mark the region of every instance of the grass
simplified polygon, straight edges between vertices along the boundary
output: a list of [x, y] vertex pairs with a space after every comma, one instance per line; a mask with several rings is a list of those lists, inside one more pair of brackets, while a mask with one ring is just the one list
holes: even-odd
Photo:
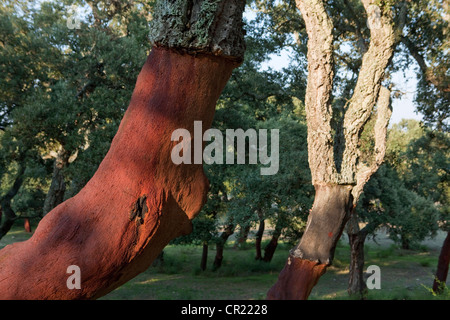
[[[269, 288], [276, 282], [279, 272], [283, 268], [291, 246], [282, 243], [278, 246], [273, 259], [270, 263], [254, 260], [254, 248], [250, 241], [241, 248], [235, 249], [232, 242], [225, 247], [222, 267], [215, 271], [211, 270], [215, 252], [214, 246], [210, 247], [208, 258], [208, 268], [204, 271], [200, 270], [200, 261], [202, 249], [200, 246], [167, 246], [164, 250], [164, 264], [157, 266], [153, 266], [124, 285], [105, 296], [101, 299], [124, 299], [128, 300], [139, 299], [166, 300], [182, 299], [193, 300], [201, 299], [210, 300], [255, 300], [264, 299]], [[369, 290], [367, 299], [387, 300], [410, 299], [450, 299], [448, 288], [443, 295], [436, 297], [430, 293], [439, 252], [436, 248], [430, 249], [422, 246], [415, 250], [403, 250], [394, 245], [379, 245], [370, 243], [365, 246], [366, 268], [370, 265], [378, 265], [381, 270], [381, 290]], [[341, 240], [336, 250], [333, 264], [321, 278], [311, 293], [310, 299], [316, 300], [343, 299], [350, 299], [347, 293], [349, 254], [349, 247], [345, 240]], [[18, 227], [14, 227], [0, 242], [0, 248], [10, 243], [26, 240], [31, 236]]]

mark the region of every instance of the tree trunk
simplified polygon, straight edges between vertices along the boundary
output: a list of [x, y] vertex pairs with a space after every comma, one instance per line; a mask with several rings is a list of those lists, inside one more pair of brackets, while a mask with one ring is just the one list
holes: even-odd
[[276, 250], [278, 244], [278, 240], [281, 235], [283, 222], [281, 222], [282, 218], [279, 218], [276, 225], [270, 241], [265, 248], [264, 252], [265, 250], [263, 261], [267, 262], [271, 261]]
[[439, 258], [438, 263], [435, 279], [433, 285], [433, 291], [438, 294], [442, 293], [445, 284], [447, 279], [449, 269], [450, 255], [450, 232], [449, 230], [442, 246]]
[[12, 186], [6, 194], [0, 201], [1, 210], [3, 214], [4, 219], [0, 219], [3, 220], [0, 229], [0, 239], [4, 237], [9, 231], [12, 227], [17, 217], [14, 211], [11, 206], [11, 202], [12, 200], [18, 192], [23, 182], [23, 175], [26, 169], [22, 166], [20, 166], [19, 171], [15, 180]]
[[64, 177], [64, 169], [67, 167], [69, 159], [69, 154], [61, 145], [56, 156], [53, 168], [51, 184], [46, 196], [43, 207], [43, 214], [44, 216], [54, 208], [63, 202], [66, 189], [66, 185]]
[[[383, 159], [386, 139], [385, 131], [389, 118], [389, 97], [387, 88], [380, 94], [382, 81], [384, 77], [386, 68], [392, 57], [395, 46], [394, 26], [391, 9], [385, 3], [381, 15], [377, 19], [381, 27], [370, 29], [370, 44], [363, 56], [355, 88], [342, 117], [333, 116], [332, 96], [334, 72], [333, 43], [333, 20], [329, 17], [324, 0], [297, 0], [296, 3], [302, 15], [308, 36], [308, 77], [305, 100], [305, 107], [307, 122], [308, 146], [308, 158], [313, 184], [316, 190], [314, 204], [308, 219], [306, 230], [298, 246], [291, 253], [286, 264], [274, 286], [268, 292], [268, 299], [306, 299], [313, 287], [332, 261], [336, 244], [350, 215], [351, 207], [356, 204], [363, 186]], [[373, 163], [368, 166], [360, 160], [360, 137], [363, 129], [374, 109], [376, 102], [382, 95], [383, 99], [382, 108], [377, 108], [378, 123], [374, 131], [375, 151]], [[377, 2], [373, 0], [361, 0], [367, 14]]]
[[234, 232], [234, 227], [236, 227], [232, 224], [229, 224], [221, 234], [218, 241], [216, 245], [216, 253], [215, 258], [213, 264], [213, 270], [216, 270], [221, 267], [223, 259], [223, 252], [225, 244], [227, 240]]
[[408, 238], [407, 239], [408, 235], [402, 235], [404, 234], [400, 235], [401, 239], [401, 248], [405, 250], [409, 250], [410, 248], [410, 242]]
[[202, 249], [202, 254], [200, 267], [202, 271], [205, 271], [207, 267], [208, 248], [208, 243], [204, 241]]
[[268, 262], [270, 262], [271, 261], [276, 250], [278, 244], [278, 240], [280, 235], [279, 233], [277, 234], [274, 233], [272, 236], [270, 241], [265, 248], [264, 254], [263, 261]]
[[357, 217], [355, 211], [353, 211], [352, 216], [348, 223], [347, 228], [347, 233], [349, 238], [350, 250], [350, 256], [349, 277], [348, 288], [347, 290], [350, 296], [357, 297], [360, 299], [364, 298], [367, 292], [367, 288], [364, 279], [364, 264], [365, 260], [364, 253], [364, 245], [367, 234], [366, 229], [360, 230]]
[[264, 219], [261, 219], [260, 221], [258, 230], [255, 236], [255, 247], [256, 253], [255, 260], [261, 260], [262, 258], [261, 246], [262, 238], [264, 233], [265, 227], [265, 223]]
[[[185, 128], [193, 135], [194, 121], [202, 121], [203, 130], [209, 128], [212, 122], [216, 103], [233, 70], [242, 60], [242, 14], [245, 3], [241, 1], [193, 1], [188, 9], [183, 1], [159, 1], [154, 12], [152, 37], [154, 46], [138, 77], [131, 101], [109, 150], [94, 176], [78, 194], [59, 205], [43, 218], [30, 240], [10, 245], [0, 251], [0, 299], [91, 299], [101, 297], [147, 269], [165, 246], [174, 238], [192, 231], [191, 221], [199, 212], [206, 199], [208, 183], [201, 164], [185, 164], [175, 165], [171, 159], [172, 150], [176, 143], [170, 140], [175, 129]], [[69, 289], [66, 283], [70, 275], [66, 272], [71, 265], [78, 265], [81, 275], [81, 289]]]
[[345, 224], [348, 219], [352, 205], [351, 187], [336, 185], [334, 186], [315, 186], [316, 192], [313, 206], [308, 219], [306, 229], [301, 239], [299, 244], [291, 253], [284, 268], [280, 274], [278, 280], [268, 293], [268, 299], [284, 299], [288, 300], [301, 299], [307, 299], [312, 289], [326, 270], [326, 268], [331, 262], [333, 258], [336, 245], [343, 231]]
[[29, 218], [25, 218], [24, 221], [24, 228], [26, 232], [31, 233], [32, 231], [32, 230]]

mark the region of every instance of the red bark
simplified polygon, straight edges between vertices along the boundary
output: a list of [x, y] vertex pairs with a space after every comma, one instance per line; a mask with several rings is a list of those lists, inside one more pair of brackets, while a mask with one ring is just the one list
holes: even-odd
[[318, 263], [311, 261], [289, 256], [286, 264], [280, 274], [277, 282], [269, 291], [267, 295], [267, 299], [272, 300], [306, 300], [308, 297], [312, 289], [317, 283], [319, 279], [326, 271], [327, 265]]
[[32, 231], [31, 225], [29, 220], [30, 219], [26, 218], [24, 220], [24, 228], [26, 232], [31, 233]]
[[450, 257], [450, 231], [448, 231], [441, 250], [438, 262], [437, 270], [435, 279], [433, 285], [433, 291], [438, 294], [442, 292], [443, 286], [446, 282], [448, 274], [449, 269]]
[[315, 285], [320, 277], [326, 272], [326, 268], [332, 263], [336, 246], [351, 212], [352, 204], [351, 186], [343, 185], [315, 185], [316, 192], [312, 209], [308, 218], [307, 226], [298, 246], [292, 251], [283, 270], [274, 286], [268, 291], [268, 299], [284, 299], [289, 300], [302, 299], [307, 299], [312, 289]]
[[[162, 48], [153, 48], [139, 76], [129, 105], [108, 153], [93, 177], [76, 196], [59, 205], [42, 219], [30, 241], [9, 245], [0, 251], [0, 299], [82, 299], [97, 298], [108, 293], [148, 268], [164, 247], [171, 239], [191, 231], [191, 221], [201, 208], [205, 200], [208, 184], [201, 165], [175, 165], [171, 160], [171, 151], [176, 142], [171, 142], [171, 134], [175, 129], [186, 128], [192, 133], [194, 120], [203, 121], [203, 131], [211, 126], [217, 100], [237, 64], [225, 58], [205, 54], [189, 55]], [[81, 289], [68, 289], [66, 283], [69, 275], [66, 268], [71, 265], [79, 266], [81, 273]]]

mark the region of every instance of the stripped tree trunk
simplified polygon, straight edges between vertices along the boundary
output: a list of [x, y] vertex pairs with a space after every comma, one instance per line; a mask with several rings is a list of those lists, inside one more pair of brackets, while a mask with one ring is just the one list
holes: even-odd
[[439, 258], [438, 263], [435, 279], [433, 285], [433, 291], [438, 294], [442, 293], [445, 284], [447, 279], [449, 269], [450, 257], [450, 232], [449, 230], [442, 246]]
[[[278, 240], [281, 235], [283, 222], [283, 219], [279, 217], [279, 218], [272, 234], [271, 240], [269, 242], [266, 246], [264, 250], [264, 254], [263, 261], [268, 262], [270, 262], [272, 259], [278, 245]], [[281, 212], [280, 215], [282, 214]]]
[[[268, 292], [268, 299], [307, 299], [312, 289], [332, 262], [335, 248], [353, 207], [356, 203], [364, 185], [383, 160], [386, 140], [386, 130], [390, 116], [389, 90], [381, 87], [385, 69], [391, 60], [395, 44], [395, 35], [390, 8], [381, 8], [379, 27], [371, 29], [371, 40], [368, 50], [364, 54], [357, 82], [353, 94], [346, 108], [343, 120], [333, 122], [332, 101], [333, 75], [333, 23], [326, 10], [324, 0], [296, 0], [297, 5], [302, 14], [308, 35], [308, 78], [305, 101], [308, 135], [308, 158], [312, 176], [312, 182], [315, 187], [315, 197], [304, 234], [298, 246], [291, 252], [286, 264], [274, 286]], [[375, 144], [374, 162], [368, 166], [360, 161], [358, 145], [361, 133], [374, 108], [377, 101], [377, 123], [374, 134]], [[361, 0], [367, 13], [375, 0]]]
[[[29, 241], [9, 245], [0, 251], [0, 299], [89, 299], [101, 297], [147, 269], [169, 241], [178, 236], [191, 232], [191, 221], [200, 210], [206, 198], [208, 183], [201, 164], [174, 164], [171, 160], [171, 152], [176, 142], [171, 141], [172, 131], [185, 127], [193, 136], [194, 120], [203, 121], [203, 130], [209, 128], [212, 122], [216, 103], [233, 70], [242, 61], [244, 49], [242, 25], [242, 15], [245, 2], [236, 0], [172, 1], [158, 1], [153, 16], [152, 38], [153, 48], [138, 77], [131, 101], [109, 150], [94, 176], [78, 194], [59, 205], [43, 218]], [[81, 275], [81, 289], [69, 289], [66, 283], [69, 276], [67, 270], [70, 265], [79, 266]]]
[[25, 218], [24, 221], [24, 230], [29, 233], [33, 232], [32, 231], [32, 230], [29, 218]]

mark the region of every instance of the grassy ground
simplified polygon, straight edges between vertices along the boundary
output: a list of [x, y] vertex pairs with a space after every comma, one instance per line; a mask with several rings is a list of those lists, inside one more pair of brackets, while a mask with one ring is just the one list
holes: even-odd
[[[284, 265], [290, 246], [283, 244], [279, 245], [272, 261], [268, 263], [254, 260], [254, 251], [252, 243], [248, 241], [243, 248], [234, 249], [231, 244], [225, 248], [223, 265], [218, 271], [212, 271], [212, 263], [215, 254], [214, 245], [209, 249], [208, 268], [205, 272], [200, 270], [201, 247], [193, 246], [167, 246], [164, 251], [164, 264], [151, 267], [146, 271], [101, 299], [154, 299], [158, 300], [181, 299], [193, 300], [197, 299], [216, 300], [235, 299], [252, 300], [264, 299], [268, 290], [276, 281], [278, 274]], [[422, 246], [415, 250], [401, 250], [391, 243], [385, 241], [382, 245], [370, 241], [366, 246], [366, 266], [377, 265], [381, 270], [381, 290], [369, 290], [367, 299], [449, 299], [448, 289], [444, 296], [434, 298], [428, 289], [431, 287], [439, 253], [439, 246]], [[327, 299], [349, 299], [347, 292], [349, 249], [347, 242], [342, 238], [337, 248], [333, 264], [327, 271], [313, 290], [310, 299], [322, 300]], [[25, 240], [31, 236], [19, 228], [15, 228], [0, 241], [0, 248], [10, 243]]]

